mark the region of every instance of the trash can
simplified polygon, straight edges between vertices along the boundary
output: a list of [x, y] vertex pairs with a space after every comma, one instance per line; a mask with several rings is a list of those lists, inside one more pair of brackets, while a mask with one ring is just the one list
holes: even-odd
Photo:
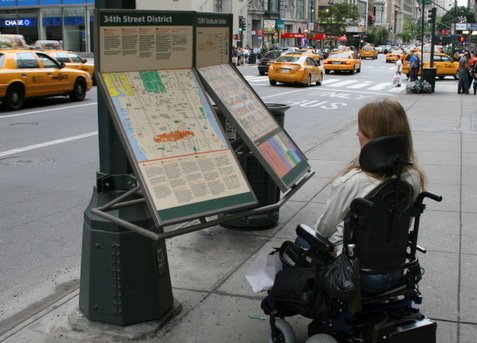
[[[246, 177], [258, 200], [258, 207], [274, 204], [280, 200], [280, 190], [264, 168], [251, 152], [243, 153], [239, 153], [237, 156]], [[231, 229], [254, 230], [268, 229], [276, 225], [279, 219], [279, 210], [277, 209], [261, 214], [259, 214], [232, 220], [221, 225]], [[288, 105], [273, 103], [265, 103], [265, 104], [280, 126], [284, 126], [284, 120], [285, 112], [291, 107]], [[238, 137], [233, 127], [223, 115], [218, 108], [214, 106], [220, 121], [223, 126], [227, 136], [235, 149], [238, 146], [237, 141]], [[221, 216], [227, 216], [226, 213]]]
[[435, 86], [436, 74], [437, 68], [433, 67], [434, 68], [427, 67], [429, 68], [423, 68], [422, 71], [422, 79], [426, 81], [430, 84], [432, 88], [432, 92], [434, 92]]

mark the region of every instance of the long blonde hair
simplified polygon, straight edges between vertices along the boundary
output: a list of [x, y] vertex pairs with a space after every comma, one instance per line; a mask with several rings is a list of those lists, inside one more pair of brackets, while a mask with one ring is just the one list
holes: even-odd
[[[420, 180], [421, 188], [425, 189], [426, 179], [424, 172], [416, 162], [413, 146], [412, 136], [410, 127], [405, 110], [398, 101], [387, 99], [365, 104], [358, 112], [358, 128], [368, 139], [373, 139], [384, 136], [399, 135], [405, 135], [408, 140], [408, 160], [413, 162], [412, 168], [418, 173]], [[345, 173], [354, 168], [359, 168], [359, 161], [357, 157], [345, 170]], [[371, 175], [382, 179], [382, 175]]]

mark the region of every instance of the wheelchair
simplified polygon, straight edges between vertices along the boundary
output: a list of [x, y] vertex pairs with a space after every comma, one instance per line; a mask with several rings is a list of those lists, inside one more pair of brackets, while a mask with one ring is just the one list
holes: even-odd
[[343, 252], [354, 265], [357, 276], [363, 278], [377, 274], [398, 273], [399, 277], [383, 291], [369, 294], [358, 289], [361, 282], [357, 281], [357, 290], [351, 298], [344, 299], [323, 290], [322, 284], [326, 269], [334, 259], [329, 253], [334, 247], [328, 240], [303, 223], [296, 228], [297, 238], [307, 243], [302, 245], [287, 241], [282, 244], [279, 253], [285, 268], [276, 275], [274, 285], [262, 302], [261, 308], [270, 318], [269, 343], [295, 343], [296, 337], [292, 327], [285, 319], [289, 316], [301, 315], [312, 320], [308, 327], [308, 343], [402, 343], [406, 342], [435, 343], [437, 323], [424, 316], [417, 307], [423, 301], [418, 285], [424, 271], [419, 264], [417, 252], [426, 253], [425, 249], [417, 244], [420, 217], [425, 209], [424, 199], [428, 198], [438, 202], [442, 200], [441, 196], [425, 191], [414, 198], [412, 187], [401, 178], [402, 169], [413, 162], [407, 160], [407, 137], [399, 135], [376, 138], [365, 145], [359, 155], [361, 170], [379, 173], [390, 176], [364, 197], [352, 201], [344, 222], [344, 247]]

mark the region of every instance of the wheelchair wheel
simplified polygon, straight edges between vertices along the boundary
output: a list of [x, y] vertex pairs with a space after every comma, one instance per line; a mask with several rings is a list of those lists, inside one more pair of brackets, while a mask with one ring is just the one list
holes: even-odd
[[331, 336], [326, 334], [315, 334], [307, 339], [305, 343], [337, 343], [337, 340]]
[[272, 337], [272, 331], [270, 327], [269, 330], [267, 337], [268, 338], [267, 342], [270, 343], [296, 343], [296, 336], [294, 331], [290, 324], [283, 319], [276, 319], [275, 321], [275, 325], [279, 333], [279, 334], [276, 340], [274, 341]]

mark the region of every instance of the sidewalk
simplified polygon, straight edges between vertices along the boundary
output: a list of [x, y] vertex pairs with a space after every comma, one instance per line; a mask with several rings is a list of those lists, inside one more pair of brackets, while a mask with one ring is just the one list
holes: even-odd
[[[10, 343], [27, 342], [44, 343], [67, 342], [125, 342], [131, 339], [141, 342], [180, 343], [187, 342], [208, 343], [265, 342], [269, 321], [263, 320], [260, 302], [264, 293], [253, 293], [244, 276], [258, 251], [280, 245], [283, 240], [293, 238], [296, 225], [303, 222], [312, 225], [324, 207], [330, 181], [358, 152], [356, 127], [352, 125], [327, 137], [320, 137], [321, 144], [306, 155], [316, 174], [294, 197], [281, 208], [279, 224], [273, 229], [258, 231], [237, 231], [221, 228], [212, 228], [167, 240], [168, 256], [175, 299], [182, 305], [182, 312], [158, 331], [156, 322], [142, 324], [123, 328], [90, 322], [78, 312], [78, 291], [74, 292], [21, 325], [0, 337], [0, 342]], [[474, 293], [477, 282], [477, 168], [477, 96], [456, 94], [456, 89], [445, 88], [440, 90], [437, 80], [435, 94], [403, 94], [398, 98], [408, 113], [413, 131], [417, 158], [427, 173], [429, 182], [428, 189], [443, 196], [442, 203], [427, 201], [427, 209], [422, 218], [419, 243], [429, 251], [420, 255], [421, 265], [426, 271], [420, 286], [424, 298], [421, 312], [438, 322], [438, 343], [469, 343], [477, 341], [477, 298]], [[309, 321], [297, 316], [288, 320], [296, 330], [298, 342], [306, 341], [306, 326]]]

